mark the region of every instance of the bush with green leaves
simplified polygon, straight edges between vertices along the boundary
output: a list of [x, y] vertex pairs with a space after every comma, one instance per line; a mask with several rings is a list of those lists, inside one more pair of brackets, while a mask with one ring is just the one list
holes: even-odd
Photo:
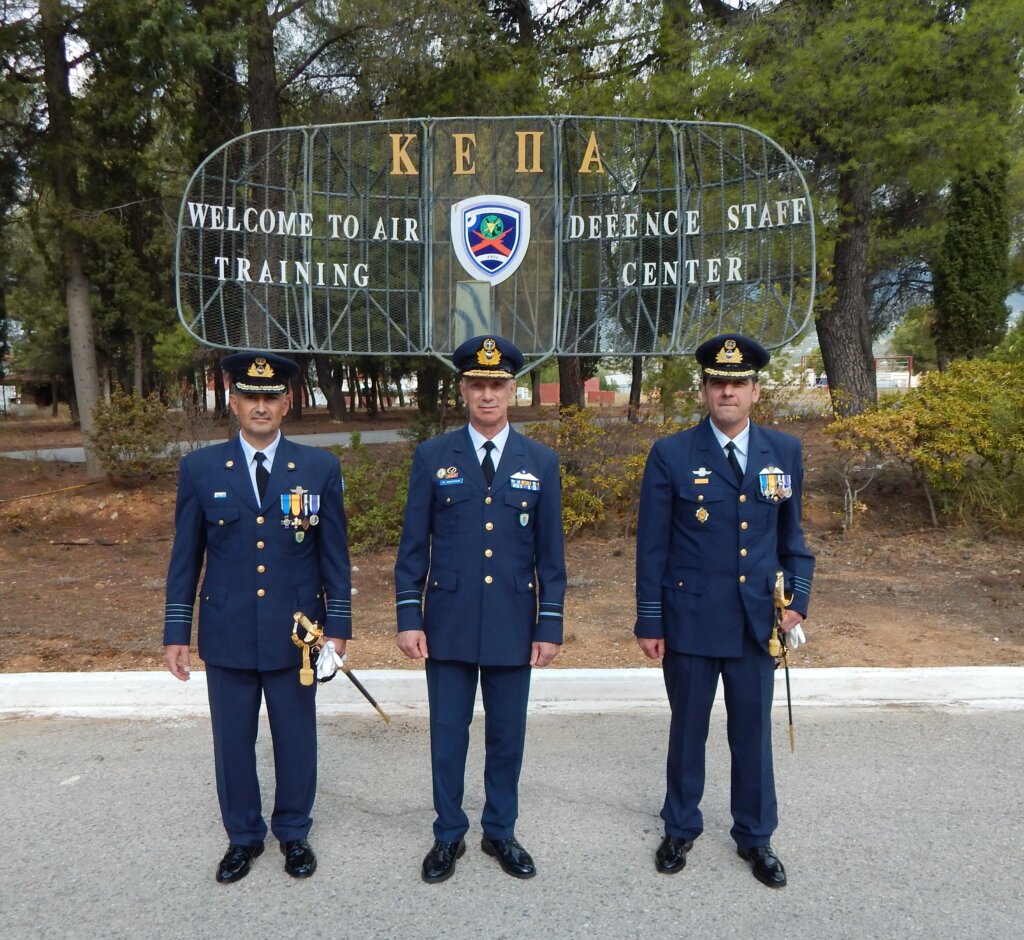
[[355, 553], [363, 553], [387, 546], [397, 545], [400, 537], [411, 464], [411, 448], [407, 445], [396, 450], [376, 446], [371, 448], [362, 443], [360, 433], [353, 432], [349, 446], [331, 448], [341, 458], [345, 489], [344, 495], [350, 548]]
[[674, 422], [634, 424], [617, 419], [606, 419], [593, 409], [570, 408], [563, 411], [558, 422], [533, 424], [526, 430], [530, 437], [548, 445], [559, 454], [562, 470], [563, 529], [568, 536], [585, 528], [622, 535], [634, 531], [641, 482], [648, 452], [653, 440], [680, 429]]
[[101, 464], [112, 479], [128, 484], [136, 484], [169, 467], [169, 448], [173, 435], [166, 405], [154, 394], [144, 398], [118, 388], [113, 390], [109, 401], [100, 401], [94, 412], [94, 428], [87, 437]]
[[923, 484], [937, 524], [939, 513], [982, 525], [1016, 528], [1024, 526], [1024, 373], [1014, 364], [990, 360], [961, 360], [943, 372], [925, 373], [920, 386], [901, 395], [884, 398], [875, 409], [857, 416], [839, 419], [828, 429], [840, 449], [863, 463], [898, 460]]

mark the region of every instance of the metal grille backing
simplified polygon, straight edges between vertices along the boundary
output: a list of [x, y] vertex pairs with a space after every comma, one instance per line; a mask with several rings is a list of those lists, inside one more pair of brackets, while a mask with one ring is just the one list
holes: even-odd
[[[668, 355], [692, 352], [705, 338], [723, 331], [740, 331], [775, 349], [793, 340], [808, 322], [814, 291], [814, 231], [809, 193], [797, 165], [772, 140], [749, 128], [730, 124], [582, 117], [474, 117], [354, 123], [259, 131], [231, 140], [204, 161], [187, 186], [179, 216], [176, 268], [179, 316], [191, 335], [216, 347], [366, 355], [446, 354], [468, 336], [491, 331], [510, 338], [530, 357], [550, 355]], [[475, 267], [476, 251], [500, 272]]]

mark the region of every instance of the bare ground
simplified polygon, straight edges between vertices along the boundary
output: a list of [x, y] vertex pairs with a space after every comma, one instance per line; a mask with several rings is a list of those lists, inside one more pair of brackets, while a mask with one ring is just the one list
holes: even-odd
[[[931, 528], [921, 493], [907, 480], [894, 476], [881, 480], [863, 495], [868, 506], [852, 532], [844, 533], [839, 524], [841, 504], [832, 449], [818, 421], [788, 424], [785, 429], [805, 439], [805, 528], [818, 560], [805, 648], [793, 654], [796, 666], [867, 666], [1024, 665], [1024, 555], [1019, 537], [964, 528]], [[161, 642], [164, 577], [173, 536], [174, 473], [159, 476], [134, 489], [86, 482], [80, 465], [5, 458], [3, 452], [81, 444], [80, 434], [64, 420], [0, 420], [0, 672], [163, 669]], [[630, 536], [572, 538], [567, 545], [570, 584], [566, 607], [566, 640], [558, 667], [640, 667], [648, 665], [632, 638], [634, 541]], [[393, 643], [393, 549], [354, 557], [355, 640], [349, 647], [353, 668], [419, 668], [400, 654]], [[391, 414], [382, 421], [333, 424], [314, 411], [289, 429], [295, 434], [402, 425], [403, 415]], [[522, 408], [516, 419], [535, 417]]]

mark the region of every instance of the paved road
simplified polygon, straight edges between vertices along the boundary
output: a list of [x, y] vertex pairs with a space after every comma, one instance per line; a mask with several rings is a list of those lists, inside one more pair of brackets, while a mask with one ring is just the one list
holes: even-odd
[[[359, 433], [362, 444], [394, 443], [402, 439], [397, 429], [370, 429], [359, 432], [338, 432], [318, 434], [304, 434], [288, 435], [291, 441], [323, 447], [336, 445], [347, 446], [351, 443], [352, 433]], [[0, 457], [16, 459], [58, 461], [77, 463], [85, 463], [84, 447], [63, 447], [46, 449], [0, 452]], [[223, 438], [216, 441], [205, 441], [204, 445], [223, 442]]]
[[[798, 708], [798, 751], [789, 754], [783, 721], [777, 724], [776, 755], [783, 824], [774, 841], [790, 872], [790, 887], [776, 893], [757, 884], [730, 844], [724, 716], [718, 708], [713, 719], [703, 834], [682, 874], [668, 878], [654, 872], [668, 713], [663, 706], [588, 713], [541, 711], [531, 716], [518, 834], [535, 856], [540, 874], [529, 883], [512, 880], [479, 851], [479, 824], [470, 831], [470, 848], [450, 882], [430, 887], [419, 882], [418, 865], [431, 840], [427, 721], [415, 708], [398, 711], [388, 727], [375, 716], [334, 712], [321, 716], [320, 783], [313, 834], [321, 869], [306, 883], [287, 878], [273, 842], [243, 883], [219, 887], [211, 876], [225, 845], [215, 800], [209, 722], [199, 714], [152, 719], [13, 717], [0, 721], [4, 784], [0, 796], [4, 857], [0, 872], [0, 937], [165, 938], [209, 937], [510, 938], [758, 937], [763, 938], [1016, 938], [1024, 916], [1019, 880], [1024, 836], [1019, 794], [1024, 772], [1024, 709], [901, 707]], [[480, 727], [471, 750], [466, 802], [472, 819], [482, 808]], [[260, 738], [261, 766], [270, 767], [266, 727]]]

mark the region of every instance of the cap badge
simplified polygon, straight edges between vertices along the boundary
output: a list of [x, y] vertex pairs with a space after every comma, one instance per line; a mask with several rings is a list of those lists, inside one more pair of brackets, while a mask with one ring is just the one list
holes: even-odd
[[735, 364], [743, 363], [743, 356], [734, 339], [727, 339], [722, 348], [716, 355], [715, 361], [718, 363]]
[[476, 355], [476, 360], [482, 366], [488, 366], [493, 367], [499, 365], [502, 359], [501, 351], [498, 349], [498, 345], [494, 340], [487, 336]]
[[494, 367], [499, 366], [501, 359], [501, 354], [493, 338], [488, 338], [483, 341], [481, 349], [477, 353], [477, 363], [484, 366]]
[[273, 378], [275, 375], [273, 368], [265, 358], [257, 356], [249, 367], [246, 374], [251, 378]]

